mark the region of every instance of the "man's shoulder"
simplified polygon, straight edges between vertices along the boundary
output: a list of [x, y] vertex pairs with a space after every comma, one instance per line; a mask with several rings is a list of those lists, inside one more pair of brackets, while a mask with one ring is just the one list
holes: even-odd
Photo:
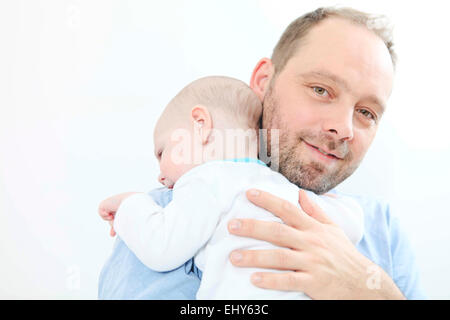
[[393, 213], [389, 204], [386, 200], [371, 196], [349, 194], [337, 191], [332, 191], [335, 193], [348, 196], [354, 199], [360, 204], [364, 211], [365, 227], [364, 236], [361, 242], [357, 244], [357, 249], [367, 257], [384, 269], [395, 282], [402, 292], [409, 299], [425, 299], [426, 297], [420, 286], [418, 268], [415, 261], [415, 256], [406, 234], [401, 227], [398, 216]]
[[389, 202], [382, 198], [368, 195], [354, 194], [343, 192], [339, 190], [334, 189], [331, 193], [339, 195], [348, 197], [355, 200], [362, 208], [364, 213], [364, 217], [365, 221], [371, 223], [371, 222], [379, 224], [382, 222], [386, 224], [386, 227], [390, 227], [389, 226], [393, 217], [390, 207]]
[[376, 197], [364, 195], [359, 195], [337, 192], [337, 194], [350, 197], [356, 201], [362, 208], [364, 216], [364, 234], [362, 239], [357, 245], [358, 250], [376, 263], [380, 265], [390, 274], [392, 273], [393, 263], [392, 259], [393, 245], [392, 239], [397, 237], [398, 229], [392, 227], [393, 221], [393, 217], [391, 213], [390, 207], [388, 202], [382, 199]]

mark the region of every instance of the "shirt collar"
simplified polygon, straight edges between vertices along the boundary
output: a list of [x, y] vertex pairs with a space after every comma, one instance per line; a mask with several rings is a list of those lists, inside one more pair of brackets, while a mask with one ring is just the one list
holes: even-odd
[[240, 158], [224, 159], [223, 161], [241, 162], [250, 163], [257, 163], [262, 165], [264, 166], [268, 166], [263, 161], [259, 160], [260, 159], [245, 157], [247, 158]]

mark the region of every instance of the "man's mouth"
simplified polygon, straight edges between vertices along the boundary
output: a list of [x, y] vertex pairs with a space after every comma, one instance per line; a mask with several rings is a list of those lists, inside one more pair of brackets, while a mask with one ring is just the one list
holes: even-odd
[[341, 160], [344, 158], [337, 156], [338, 155], [326, 151], [321, 148], [318, 147], [309, 143], [302, 139], [303, 142], [309, 146], [315, 149], [325, 156], [329, 158], [335, 159], [337, 160]]

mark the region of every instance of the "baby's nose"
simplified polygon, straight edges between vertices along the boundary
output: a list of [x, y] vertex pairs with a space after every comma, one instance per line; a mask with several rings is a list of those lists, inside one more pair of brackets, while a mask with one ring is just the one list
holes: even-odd
[[158, 180], [161, 184], [165, 185], [164, 184], [165, 177], [161, 174], [159, 174]]

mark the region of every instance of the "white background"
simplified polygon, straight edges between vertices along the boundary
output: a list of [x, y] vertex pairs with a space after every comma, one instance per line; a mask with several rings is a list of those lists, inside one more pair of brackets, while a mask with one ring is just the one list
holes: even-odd
[[394, 92], [377, 137], [362, 166], [341, 188], [347, 191], [381, 197], [391, 202], [415, 250], [425, 290], [430, 298], [450, 299], [450, 211], [448, 207], [450, 174], [449, 93], [450, 52], [447, 32], [450, 28], [446, 1], [232, 1], [12, 1], [0, 0], [0, 298], [21, 298], [96, 299], [99, 271], [112, 250], [113, 239], [108, 236], [108, 226], [96, 216], [99, 201], [112, 194], [124, 191], [145, 191], [157, 187], [158, 166], [153, 156], [152, 132], [155, 121], [165, 104], [187, 83], [202, 76], [217, 74], [235, 77], [248, 82], [253, 68], [260, 58], [269, 56], [284, 28], [296, 17], [321, 5], [346, 5], [371, 12], [388, 14], [395, 26], [395, 39], [399, 60]]

